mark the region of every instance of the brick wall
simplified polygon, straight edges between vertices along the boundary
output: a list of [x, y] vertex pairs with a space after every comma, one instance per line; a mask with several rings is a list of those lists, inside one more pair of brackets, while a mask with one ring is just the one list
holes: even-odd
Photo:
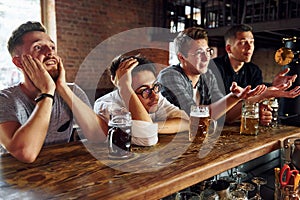
[[[262, 71], [263, 81], [266, 83], [272, 83], [274, 76], [282, 70], [283, 70], [283, 67], [279, 65], [275, 62], [274, 56], [277, 49], [269, 48], [255, 48], [252, 58], [251, 62], [252, 62], [258, 66]], [[226, 53], [225, 49], [223, 47], [217, 49], [218, 53], [218, 55], [225, 55]]]
[[[67, 74], [67, 81], [79, 84], [88, 94], [93, 104], [94, 98], [102, 95], [113, 89], [109, 76], [106, 70], [111, 59], [121, 53], [127, 53], [132, 51], [141, 53], [156, 63], [158, 63], [158, 70], [168, 65], [168, 61], [169, 55], [167, 42], [152, 41], [147, 31], [143, 30], [134, 31], [138, 28], [149, 27], [154, 26], [155, 22], [164, 20], [156, 20], [161, 17], [164, 13], [157, 13], [157, 7], [163, 8], [162, 0], [77, 0], [73, 1], [69, 0], [55, 0], [56, 9], [57, 37], [58, 53], [63, 59]], [[253, 62], [258, 65], [262, 69], [265, 82], [271, 82], [273, 77], [281, 68], [274, 61], [274, 50], [263, 49], [261, 50], [256, 50], [253, 57]]]
[[262, 49], [256, 49], [254, 52], [252, 60], [253, 62], [254, 63], [259, 66], [262, 71], [263, 79], [264, 77], [264, 82], [271, 83], [272, 83], [274, 76], [278, 73], [283, 69], [282, 66], [278, 65], [275, 61], [274, 56], [277, 49], [266, 49], [260, 48]]
[[[93, 101], [94, 95], [99, 96], [113, 88], [106, 70], [108, 64], [111, 59], [121, 53], [126, 53], [133, 50], [141, 49], [142, 54], [146, 56], [153, 61], [164, 66], [168, 64], [168, 51], [163, 51], [169, 47], [168, 43], [151, 41], [146, 31], [142, 29], [135, 32], [136, 28], [153, 27], [153, 19], [159, 17], [163, 13], [158, 13], [154, 16], [154, 8], [158, 6], [162, 7], [162, 0], [88, 0], [55, 0], [56, 11], [57, 35], [58, 54], [62, 57], [67, 73], [67, 81], [79, 84], [88, 94]], [[152, 49], [144, 48], [147, 43]], [[156, 50], [162, 48], [163, 50]], [[157, 67], [160, 69], [161, 65]]]

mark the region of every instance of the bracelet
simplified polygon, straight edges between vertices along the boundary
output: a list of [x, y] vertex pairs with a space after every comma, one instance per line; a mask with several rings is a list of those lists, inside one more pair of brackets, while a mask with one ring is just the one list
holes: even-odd
[[33, 100], [37, 103], [43, 99], [47, 97], [51, 98], [53, 101], [53, 105], [54, 103], [54, 95], [49, 94], [45, 93], [43, 93], [41, 94]]

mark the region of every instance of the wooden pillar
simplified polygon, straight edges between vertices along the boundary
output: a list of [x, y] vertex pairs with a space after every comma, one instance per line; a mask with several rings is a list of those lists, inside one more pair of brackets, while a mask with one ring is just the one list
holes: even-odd
[[57, 38], [56, 29], [56, 21], [55, 4], [55, 0], [41, 0], [41, 10], [42, 22], [45, 26], [47, 28], [47, 32], [50, 36], [52, 40], [56, 43]]

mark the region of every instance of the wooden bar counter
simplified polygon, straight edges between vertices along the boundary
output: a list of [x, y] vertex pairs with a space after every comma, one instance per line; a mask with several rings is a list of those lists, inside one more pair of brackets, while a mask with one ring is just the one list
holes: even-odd
[[60, 145], [54, 145], [43, 148], [37, 160], [31, 164], [21, 163], [8, 154], [0, 155], [0, 199], [94, 199], [159, 199], [211, 177], [231, 168], [266, 154], [280, 148], [280, 141], [288, 137], [300, 137], [300, 127], [282, 126], [275, 129], [261, 129], [259, 136], [247, 136], [239, 135], [239, 126], [226, 126], [216, 134], [207, 138], [201, 145], [188, 142], [188, 133], [179, 133], [175, 135], [160, 135], [158, 144], [152, 147], [133, 147], [134, 157], [128, 160], [108, 160], [107, 155], [107, 149], [106, 144], [99, 144], [87, 142], [76, 142]]

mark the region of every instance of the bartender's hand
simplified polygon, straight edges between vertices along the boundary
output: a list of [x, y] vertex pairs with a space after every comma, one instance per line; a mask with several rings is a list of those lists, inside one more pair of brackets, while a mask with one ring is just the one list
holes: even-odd
[[297, 77], [297, 75], [296, 74], [292, 76], [286, 76], [286, 75], [290, 70], [290, 68], [285, 68], [285, 69], [279, 72], [274, 78], [272, 84], [272, 86], [278, 87], [279, 86], [285, 84], [289, 87], [291, 86], [294, 81], [295, 83], [295, 81]]
[[266, 126], [267, 126], [271, 123], [272, 117], [272, 108], [268, 105], [267, 105], [260, 103], [259, 106], [259, 112], [260, 124]]

